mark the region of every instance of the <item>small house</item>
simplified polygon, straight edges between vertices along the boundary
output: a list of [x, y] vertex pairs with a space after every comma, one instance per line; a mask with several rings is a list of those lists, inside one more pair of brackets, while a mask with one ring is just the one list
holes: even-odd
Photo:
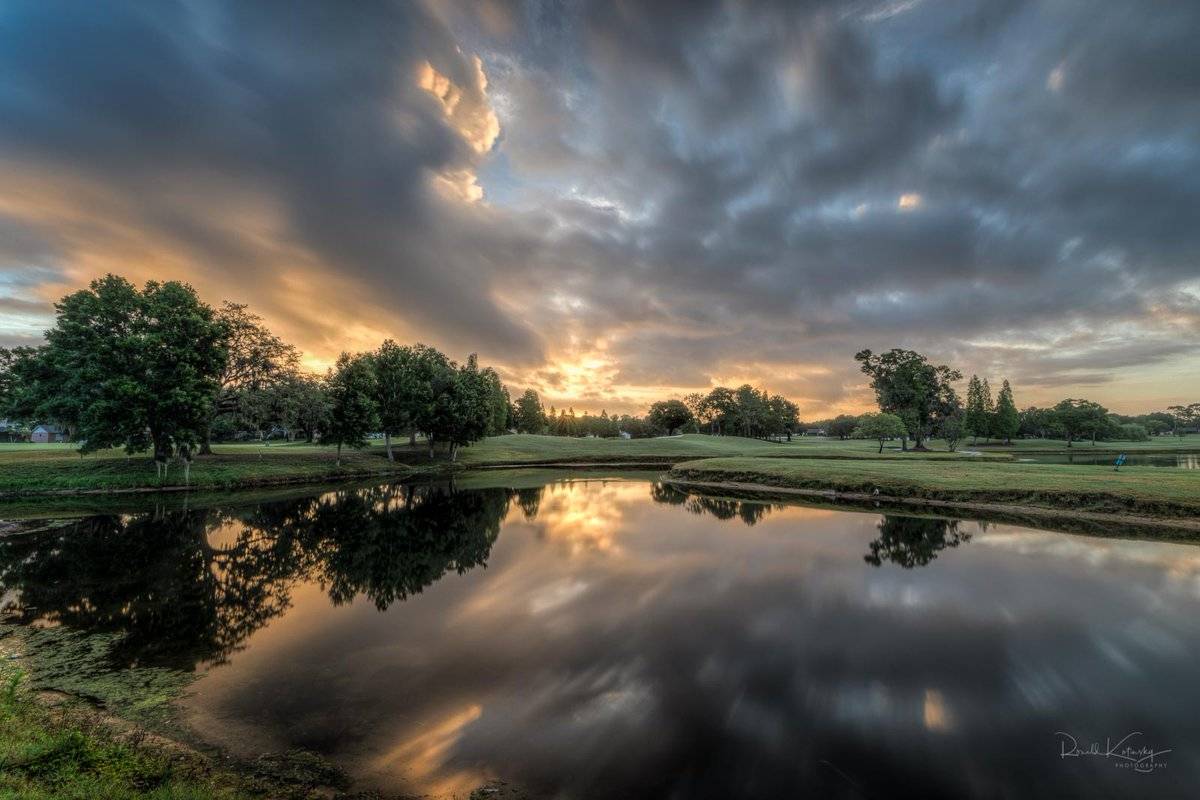
[[65, 430], [59, 426], [43, 424], [35, 427], [32, 432], [29, 440], [34, 443], [56, 443], [65, 442], [67, 438]]

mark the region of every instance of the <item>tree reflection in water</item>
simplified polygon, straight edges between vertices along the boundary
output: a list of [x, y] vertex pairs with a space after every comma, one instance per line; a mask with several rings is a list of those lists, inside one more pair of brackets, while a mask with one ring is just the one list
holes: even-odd
[[878, 526], [879, 536], [869, 544], [870, 552], [863, 556], [866, 562], [877, 567], [887, 560], [906, 569], [927, 565], [936, 558], [939, 552], [948, 547], [955, 547], [971, 538], [970, 533], [959, 530], [959, 521], [950, 519], [884, 515]]
[[[908, 569], [930, 564], [941, 550], [969, 541], [971, 534], [959, 529], [959, 521], [952, 519], [890, 515], [884, 515], [878, 525], [879, 536], [869, 544], [869, 551], [864, 557], [865, 562], [880, 567], [886, 560]], [[785, 505], [710, 496], [686, 491], [667, 484], [656, 483], [652, 486], [651, 497], [655, 502], [683, 507], [692, 513], [701, 515], [708, 514], [722, 520], [741, 519], [747, 526], [752, 526], [773, 510], [782, 509]]]
[[657, 503], [682, 506], [692, 513], [699, 515], [710, 515], [722, 520], [730, 520], [739, 517], [747, 526], [752, 526], [762, 519], [772, 510], [784, 506], [757, 501], [745, 501], [690, 493], [667, 484], [655, 483], [651, 489], [651, 497]]
[[[148, 514], [92, 516], [48, 532], [0, 538], [0, 584], [18, 594], [15, 612], [22, 622], [42, 621], [87, 631], [123, 634], [111, 653], [118, 665], [167, 665], [191, 670], [199, 662], [221, 662], [238, 649], [250, 635], [289, 607], [291, 590], [299, 581], [318, 581], [335, 603], [346, 603], [363, 593], [381, 609], [421, 591], [452, 569], [460, 574], [486, 562], [514, 492], [502, 488], [457, 492], [447, 487], [390, 485], [237, 509], [213, 508]], [[537, 506], [530, 490], [521, 490], [520, 502], [527, 514]]]
[[[0, 583], [19, 597], [14, 611], [23, 622], [43, 621], [85, 631], [121, 634], [112, 652], [119, 665], [167, 665], [191, 670], [199, 662], [223, 662], [252, 634], [289, 607], [293, 586], [302, 581], [316, 581], [338, 605], [366, 595], [380, 611], [421, 591], [452, 570], [460, 574], [486, 563], [510, 505], [515, 502], [527, 520], [537, 516], [544, 488], [455, 490], [445, 486], [387, 485], [241, 508], [213, 508], [128, 515], [97, 515], [45, 532], [0, 538]], [[970, 539], [952, 520], [884, 515], [865, 561], [879, 567], [886, 560], [906, 568], [927, 565], [942, 550]], [[754, 525], [779, 505], [704, 496], [653, 483], [651, 499], [699, 514]]]

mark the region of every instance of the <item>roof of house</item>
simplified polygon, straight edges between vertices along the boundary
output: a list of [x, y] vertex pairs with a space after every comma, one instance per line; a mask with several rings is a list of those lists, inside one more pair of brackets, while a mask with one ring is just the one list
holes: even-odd
[[44, 424], [43, 425], [39, 425], [34, 428], [34, 432], [44, 432], [52, 434], [62, 434], [66, 432], [61, 426]]

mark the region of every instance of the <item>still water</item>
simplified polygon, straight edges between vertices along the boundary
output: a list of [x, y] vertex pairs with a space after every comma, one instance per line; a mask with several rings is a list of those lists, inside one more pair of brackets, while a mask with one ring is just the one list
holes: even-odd
[[1200, 550], [1192, 545], [1054, 533], [1000, 524], [716, 499], [686, 494], [643, 478], [571, 479], [561, 475], [525, 488], [375, 487], [240, 507], [93, 516], [39, 533], [0, 537], [0, 576], [18, 613], [32, 619], [122, 634], [113, 665], [156, 664], [200, 671], [183, 710], [197, 735], [245, 757], [298, 747], [321, 753], [349, 772], [359, 788], [449, 798], [498, 778], [534, 797], [1195, 797], [1200, 783]]
[[[1141, 454], [1136, 452], [1127, 453], [1123, 468], [1138, 467], [1163, 467], [1185, 469], [1200, 469], [1200, 454], [1192, 453], [1164, 454]], [[1099, 454], [1090, 454], [1085, 451], [1080, 453], [1035, 455], [1025, 456], [1016, 453], [1017, 461], [1043, 463], [1087, 465], [1113, 466], [1116, 458], [1112, 453]]]

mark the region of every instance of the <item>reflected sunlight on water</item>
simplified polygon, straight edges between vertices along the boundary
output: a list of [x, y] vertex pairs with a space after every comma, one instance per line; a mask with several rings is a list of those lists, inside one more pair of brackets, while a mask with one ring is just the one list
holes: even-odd
[[[185, 714], [198, 734], [245, 757], [299, 747], [318, 752], [346, 769], [363, 789], [463, 798], [484, 781], [501, 779], [534, 797], [595, 798], [640, 796], [741, 797], [904, 795], [903, 786], [921, 786], [921, 797], [1170, 795], [1200, 779], [1195, 663], [1200, 663], [1200, 552], [1193, 545], [1062, 534], [999, 524], [921, 516], [759, 503], [685, 493], [644, 480], [586, 478], [520, 489], [385, 486], [252, 506], [87, 519], [49, 535], [0, 539], [0, 570], [30, 619], [121, 633], [121, 660], [200, 668]], [[1057, 757], [1056, 730], [1097, 738], [1138, 730], [1173, 749], [1169, 769], [1141, 776]]]

